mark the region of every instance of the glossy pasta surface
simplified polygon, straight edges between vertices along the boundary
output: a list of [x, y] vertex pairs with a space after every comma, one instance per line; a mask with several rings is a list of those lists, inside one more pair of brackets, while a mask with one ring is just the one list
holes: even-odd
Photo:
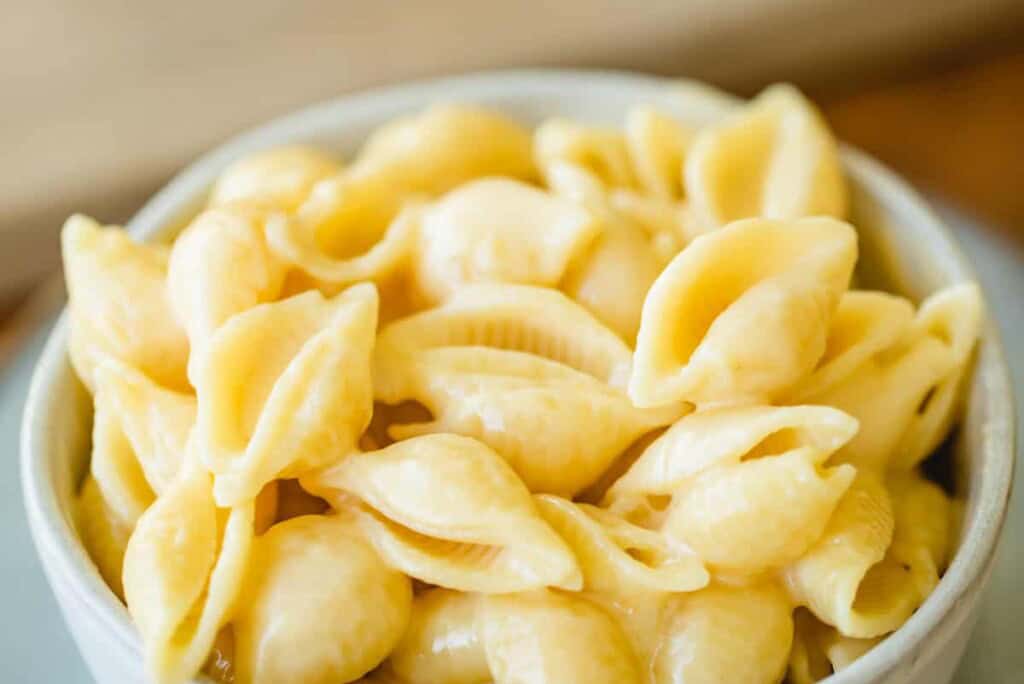
[[933, 591], [956, 549], [955, 501], [923, 473], [955, 424], [984, 314], [979, 287], [966, 281], [916, 303], [893, 293], [851, 289], [859, 246], [836, 142], [813, 105], [789, 86], [775, 86], [719, 121], [701, 127], [639, 102], [614, 127], [552, 117], [531, 130], [502, 114], [465, 104], [436, 106], [380, 127], [350, 161], [304, 146], [267, 150], [230, 164], [211, 190], [208, 202], [170, 246], [144, 245], [82, 216], [69, 218], [62, 237], [71, 322], [70, 359], [94, 403], [91, 462], [78, 496], [77, 527], [99, 573], [132, 614], [152, 681], [177, 684], [205, 675], [221, 683], [562, 684], [804, 684], [842, 670], [903, 624]]

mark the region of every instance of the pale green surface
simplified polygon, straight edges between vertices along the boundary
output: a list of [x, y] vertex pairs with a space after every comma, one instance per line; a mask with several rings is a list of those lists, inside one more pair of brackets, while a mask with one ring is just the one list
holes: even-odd
[[[23, 509], [17, 463], [17, 435], [28, 378], [44, 337], [40, 332], [12, 366], [0, 375], [0, 545], [0, 635], [0, 682], [77, 684], [90, 681], [85, 665], [76, 650], [44, 578], [30, 538]], [[1020, 590], [1024, 568], [1024, 500], [1017, 485], [997, 564], [983, 606], [983, 611], [957, 677], [956, 684], [1007, 684], [1024, 681], [1024, 591]], [[976, 229], [962, 218], [944, 211], [947, 222], [955, 228], [960, 241], [976, 265], [999, 322], [1019, 397], [1024, 394], [1024, 256], [1010, 245]], [[1018, 402], [1018, 435], [1024, 427], [1021, 405], [1024, 396]], [[1018, 467], [1018, 475], [1024, 478], [1024, 467]]]

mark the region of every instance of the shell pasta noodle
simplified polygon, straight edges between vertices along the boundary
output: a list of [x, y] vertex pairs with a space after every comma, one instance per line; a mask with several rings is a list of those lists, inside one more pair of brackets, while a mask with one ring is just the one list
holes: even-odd
[[741, 684], [810, 683], [845, 669], [906, 622], [936, 588], [956, 549], [957, 501], [926, 474], [955, 426], [985, 312], [978, 285], [965, 281], [914, 302], [898, 293], [850, 289], [859, 250], [837, 143], [811, 103], [789, 86], [776, 86], [719, 119], [699, 124], [639, 101], [616, 122], [573, 121], [554, 112], [533, 127], [470, 103], [439, 104], [384, 125], [351, 157], [299, 144], [261, 151], [228, 164], [200, 208], [169, 245], [145, 245], [81, 215], [68, 219], [61, 238], [69, 294], [70, 360], [93, 403], [91, 458], [74, 509], [76, 528], [101, 577], [125, 605], [138, 631], [145, 668], [154, 683], [183, 684], [203, 675], [223, 684]]

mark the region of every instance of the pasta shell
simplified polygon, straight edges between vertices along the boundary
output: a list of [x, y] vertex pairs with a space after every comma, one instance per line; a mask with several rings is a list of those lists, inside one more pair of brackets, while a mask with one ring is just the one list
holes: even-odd
[[427, 303], [441, 302], [466, 284], [476, 282], [505, 282], [555, 287], [571, 260], [587, 246], [601, 230], [596, 219], [582, 207], [518, 181], [498, 178], [488, 178], [468, 183], [447, 194], [425, 212], [419, 224], [419, 249], [413, 262], [416, 283]]
[[356, 162], [362, 173], [368, 173], [370, 169], [387, 168], [404, 180], [403, 187], [412, 186], [416, 191], [440, 194], [467, 181], [484, 176], [501, 176], [532, 180], [536, 174], [532, 156], [532, 142], [529, 132], [519, 124], [500, 114], [475, 106], [444, 104], [433, 106], [418, 114], [397, 120], [380, 128], [369, 138]]
[[909, 570], [886, 552], [892, 540], [895, 523], [892, 504], [884, 485], [870, 473], [860, 473], [835, 510], [819, 540], [785, 572], [790, 594], [796, 602], [807, 607], [822, 621], [837, 628], [842, 635], [858, 638], [872, 638], [894, 630], [910, 616], [922, 599]]
[[831, 628], [817, 620], [812, 613], [803, 608], [798, 608], [794, 613], [794, 637], [789, 659], [787, 678], [793, 684], [813, 684], [833, 674], [833, 667], [824, 648], [824, 641], [828, 632]]
[[688, 150], [685, 166], [685, 183], [691, 204], [703, 225], [717, 227], [738, 219], [760, 216], [788, 220], [817, 215], [845, 217], [848, 200], [836, 142], [815, 107], [791, 86], [775, 86], [765, 91], [744, 108], [721, 123], [700, 129]]
[[810, 372], [824, 352], [830, 318], [848, 284], [857, 253], [855, 232], [850, 225], [824, 217], [785, 222], [757, 219], [736, 222], [693, 241], [666, 268], [652, 286], [644, 303], [629, 389], [632, 400], [638, 406], [649, 407], [683, 400], [699, 403], [773, 398], [788, 389]]
[[[621, 132], [611, 128], [582, 125], [572, 121], [556, 118], [543, 122], [534, 132], [534, 155], [546, 184], [554, 191], [577, 200], [583, 199], [578, 189], [581, 182], [596, 188], [624, 187], [631, 188], [637, 187], [625, 137]], [[572, 167], [576, 171], [568, 176], [564, 175], [566, 166]]]
[[411, 618], [406, 632], [390, 656], [385, 669], [395, 674], [405, 684], [481, 684], [492, 681], [478, 626], [477, 616], [480, 598], [476, 595], [435, 588], [417, 595], [413, 602]]
[[313, 202], [327, 202], [320, 198], [336, 190], [333, 186], [321, 185], [310, 201], [294, 217], [282, 214], [273, 214], [266, 219], [266, 239], [273, 253], [280, 259], [312, 277], [312, 284], [327, 293], [335, 293], [354, 283], [367, 280], [382, 286], [395, 278], [397, 273], [405, 266], [414, 243], [416, 210], [412, 208], [397, 215], [378, 239], [360, 245], [360, 249], [340, 257], [331, 256], [316, 245], [317, 226], [315, 212], [319, 210]]
[[648, 291], [662, 270], [663, 264], [645, 231], [634, 223], [613, 219], [605, 222], [603, 232], [586, 254], [580, 257], [565, 276], [561, 288], [632, 346], [635, 341], [641, 318], [641, 311]]
[[[378, 398], [391, 403], [412, 398], [426, 406], [434, 416], [434, 421], [390, 426], [389, 436], [398, 439], [439, 432], [460, 434], [481, 440], [505, 458], [531, 491], [572, 496], [599, 478], [617, 456], [641, 434], [678, 418], [679, 410], [640, 410], [633, 407], [625, 394], [571, 368], [524, 353], [475, 347], [441, 347], [419, 351], [404, 363], [379, 363], [375, 377]], [[595, 424], [606, 426], [597, 434], [587, 432], [585, 426]]]
[[613, 593], [623, 596], [649, 591], [662, 592], [682, 592], [700, 589], [708, 583], [709, 575], [699, 558], [684, 548], [670, 545], [663, 535], [634, 525], [598, 507], [577, 503], [551, 495], [537, 495], [535, 500], [543, 517], [571, 547], [583, 572], [584, 590]]
[[478, 441], [454, 435], [431, 435], [402, 441], [378, 451], [350, 456], [326, 471], [302, 479], [303, 487], [328, 499], [336, 508], [353, 511], [380, 554], [391, 566], [425, 582], [463, 591], [512, 592], [550, 585], [578, 590], [581, 583], [580, 571], [570, 550], [541, 518], [525, 486], [499, 456]]
[[123, 572], [124, 591], [128, 609], [142, 637], [146, 668], [155, 681], [163, 683], [186, 682], [201, 668], [221, 627], [229, 621], [248, 560], [253, 533], [253, 505], [251, 501], [229, 511], [218, 511], [213, 498], [211, 477], [203, 470], [191, 463], [171, 486], [140, 518], [126, 548]]
[[553, 290], [523, 285], [495, 284], [477, 284], [464, 287], [441, 306], [394, 322], [385, 327], [378, 337], [377, 368], [389, 363], [401, 363], [401, 356], [411, 350], [447, 346], [479, 346], [525, 352], [564, 364], [613, 386], [623, 387], [628, 379], [631, 362], [629, 348], [616, 334], [604, 326], [587, 311], [561, 293]]
[[276, 684], [280, 682], [302, 682], [306, 684], [330, 684], [355, 680], [377, 666], [399, 641], [409, 621], [412, 593], [409, 578], [387, 567], [374, 551], [347, 522], [334, 516], [313, 515], [295, 518], [272, 527], [265, 535], [256, 539], [234, 626], [236, 638], [236, 681], [240, 684]]
[[843, 636], [837, 630], [831, 629], [827, 632], [824, 642], [825, 653], [831, 663], [834, 672], [840, 672], [850, 666], [853, 662], [861, 657], [880, 643], [884, 637], [860, 639]]
[[336, 459], [355, 448], [358, 438], [369, 423], [372, 406], [370, 367], [376, 325], [377, 296], [372, 284], [356, 286], [327, 301], [315, 290], [275, 303], [258, 305], [234, 317], [217, 330], [197, 371], [199, 406], [197, 434], [206, 465], [216, 475], [215, 494], [219, 504], [228, 506], [255, 496], [266, 483], [278, 477], [292, 477]]
[[784, 407], [753, 406], [734, 408], [706, 409], [684, 417], [650, 445], [624, 475], [612, 485], [604, 500], [613, 510], [627, 515], [643, 498], [670, 496], [694, 476], [714, 466], [733, 464], [758, 456], [784, 453], [797, 448], [808, 448], [826, 457], [851, 439], [857, 432], [857, 421], [838, 410], [817, 406]]
[[837, 504], [854, 479], [855, 469], [847, 465], [824, 469], [822, 465], [828, 453], [802, 448], [777, 456], [767, 456], [736, 464], [723, 465], [703, 471], [675, 494], [662, 529], [663, 533], [688, 545], [707, 563], [722, 572], [750, 575], [778, 567], [795, 560], [818, 539]]
[[117, 514], [119, 518], [133, 525], [155, 497], [169, 488], [180, 468], [185, 456], [187, 440], [196, 417], [196, 401], [194, 397], [164, 389], [141, 373], [116, 360], [107, 359], [94, 372], [96, 387], [92, 440], [93, 448], [90, 469], [105, 501]]
[[171, 250], [167, 278], [167, 294], [177, 319], [187, 332], [192, 349], [189, 365], [190, 378], [195, 382], [195, 367], [214, 332], [231, 317], [256, 305], [277, 299], [284, 282], [285, 266], [269, 250], [264, 240], [262, 220], [253, 212], [223, 209], [211, 209], [200, 214], [179, 236]]
[[87, 475], [75, 503], [75, 522], [84, 546], [104, 581], [119, 598], [124, 599], [124, 591], [122, 581], [122, 570], [124, 555], [133, 527], [132, 523], [123, 519], [107, 504], [99, 487], [91, 475]]
[[336, 160], [314, 148], [301, 146], [286, 146], [255, 153], [235, 161], [220, 175], [211, 192], [209, 207], [243, 205], [263, 209], [275, 209], [291, 211], [297, 208], [308, 195], [315, 183], [340, 171], [341, 166]]
[[679, 598], [677, 606], [669, 618], [662, 642], [652, 666], [655, 684], [717, 684], [721, 682], [742, 682], [771, 684], [780, 681], [785, 671], [793, 636], [792, 609], [783, 592], [773, 584], [734, 587], [715, 585]]
[[343, 172], [315, 187], [308, 200], [300, 209], [295, 223], [283, 223], [271, 231], [271, 244], [286, 258], [317, 278], [330, 283], [352, 282], [355, 258], [380, 242], [385, 229], [408, 199], [416, 195], [439, 195], [469, 180], [483, 176], [504, 176], [529, 180], [534, 177], [530, 137], [524, 129], [510, 120], [482, 109], [464, 106], [441, 105], [383, 127], [372, 136], [355, 162]]
[[134, 243], [120, 228], [104, 228], [88, 217], [74, 215], [65, 224], [61, 236], [65, 278], [68, 290], [71, 327], [69, 350], [72, 363], [79, 377], [91, 392], [95, 387], [94, 371], [104, 359], [113, 358], [139, 369], [159, 384], [172, 389], [186, 391], [189, 386], [185, 371], [189, 352], [188, 339], [176, 324], [165, 294], [168, 255], [166, 247]]
[[907, 299], [881, 292], [865, 291], [849, 291], [844, 294], [840, 300], [828, 331], [825, 352], [812, 373], [800, 383], [790, 396], [795, 403], [819, 395], [847, 378], [873, 356], [897, 343], [907, 333], [914, 318], [914, 307]]
[[640, 668], [626, 636], [613, 617], [598, 606], [574, 595], [542, 590], [529, 594], [489, 596], [484, 599], [480, 618], [487, 660], [495, 684], [554, 684], [564, 682], [586, 682], [590, 684], [639, 684], [642, 680]]
[[934, 337], [921, 337], [903, 341], [873, 357], [844, 380], [821, 393], [805, 398], [809, 402], [836, 407], [856, 418], [862, 427], [856, 436], [835, 455], [837, 460], [850, 463], [861, 469], [883, 470], [892, 462], [898, 446], [931, 391], [955, 369], [950, 350]]
[[684, 193], [682, 175], [684, 158], [694, 135], [693, 131], [688, 130], [674, 119], [649, 106], [642, 106], [631, 109], [627, 114], [625, 124], [625, 139], [639, 187], [644, 193], [665, 200], [680, 199]]
[[859, 639], [843, 636], [836, 629], [821, 622], [805, 609], [799, 608], [794, 614], [795, 630], [793, 647], [790, 656], [788, 679], [795, 684], [811, 684], [847, 668], [857, 659], [876, 646], [882, 639], [878, 637], [867, 639]]
[[908, 469], [917, 465], [938, 447], [948, 434], [957, 415], [957, 404], [965, 376], [969, 370], [971, 354], [979, 337], [983, 313], [983, 304], [980, 289], [975, 283], [966, 283], [947, 288], [931, 296], [922, 303], [914, 324], [916, 334], [939, 340], [949, 349], [953, 368], [930, 390], [932, 394], [913, 416], [895, 450], [896, 457], [893, 465]]

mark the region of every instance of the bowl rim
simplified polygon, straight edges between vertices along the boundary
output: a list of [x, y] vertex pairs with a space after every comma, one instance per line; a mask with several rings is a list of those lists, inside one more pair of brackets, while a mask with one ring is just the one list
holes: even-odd
[[[274, 119], [227, 140], [188, 165], [147, 201], [125, 227], [135, 238], [152, 242], [197, 208], [197, 198], [204, 198], [216, 175], [235, 158], [289, 140], [299, 140], [325, 128], [344, 113], [359, 111], [368, 118], [398, 107], [419, 109], [439, 99], [471, 101], [510, 92], [535, 97], [587, 89], [623, 90], [623, 95], [662, 92], [667, 88], [688, 89], [705, 111], [696, 116], [709, 120], [727, 113], [739, 100], [704, 84], [623, 71], [572, 69], [519, 69], [482, 71], [463, 75], [419, 80], [346, 94]], [[1010, 376], [998, 331], [988, 311], [975, 374], [985, 372], [983, 398], [986, 403], [986, 453], [976, 517], [963, 532], [955, 555], [938, 586], [904, 625], [847, 668], [824, 681], [834, 684], [876, 681], [897, 668], [904, 657], [922, 647], [927, 636], [937, 630], [971, 592], [979, 590], [991, 566], [1007, 514], [1015, 461], [1015, 417]], [[52, 389], [66, 369], [68, 326], [66, 309], [50, 334], [32, 376], [21, 426], [20, 465], [23, 497], [34, 543], [51, 582], [71, 591], [124, 649], [141, 659], [140, 641], [125, 607], [100, 579], [72, 527], [63, 515], [42, 452], [52, 421], [48, 408], [55, 400]], [[937, 240], [953, 267], [963, 278], [977, 280], [974, 270], [952, 233], [920, 195], [899, 176], [864, 153], [843, 144], [841, 154], [844, 168], [875, 195], [902, 203]]]

